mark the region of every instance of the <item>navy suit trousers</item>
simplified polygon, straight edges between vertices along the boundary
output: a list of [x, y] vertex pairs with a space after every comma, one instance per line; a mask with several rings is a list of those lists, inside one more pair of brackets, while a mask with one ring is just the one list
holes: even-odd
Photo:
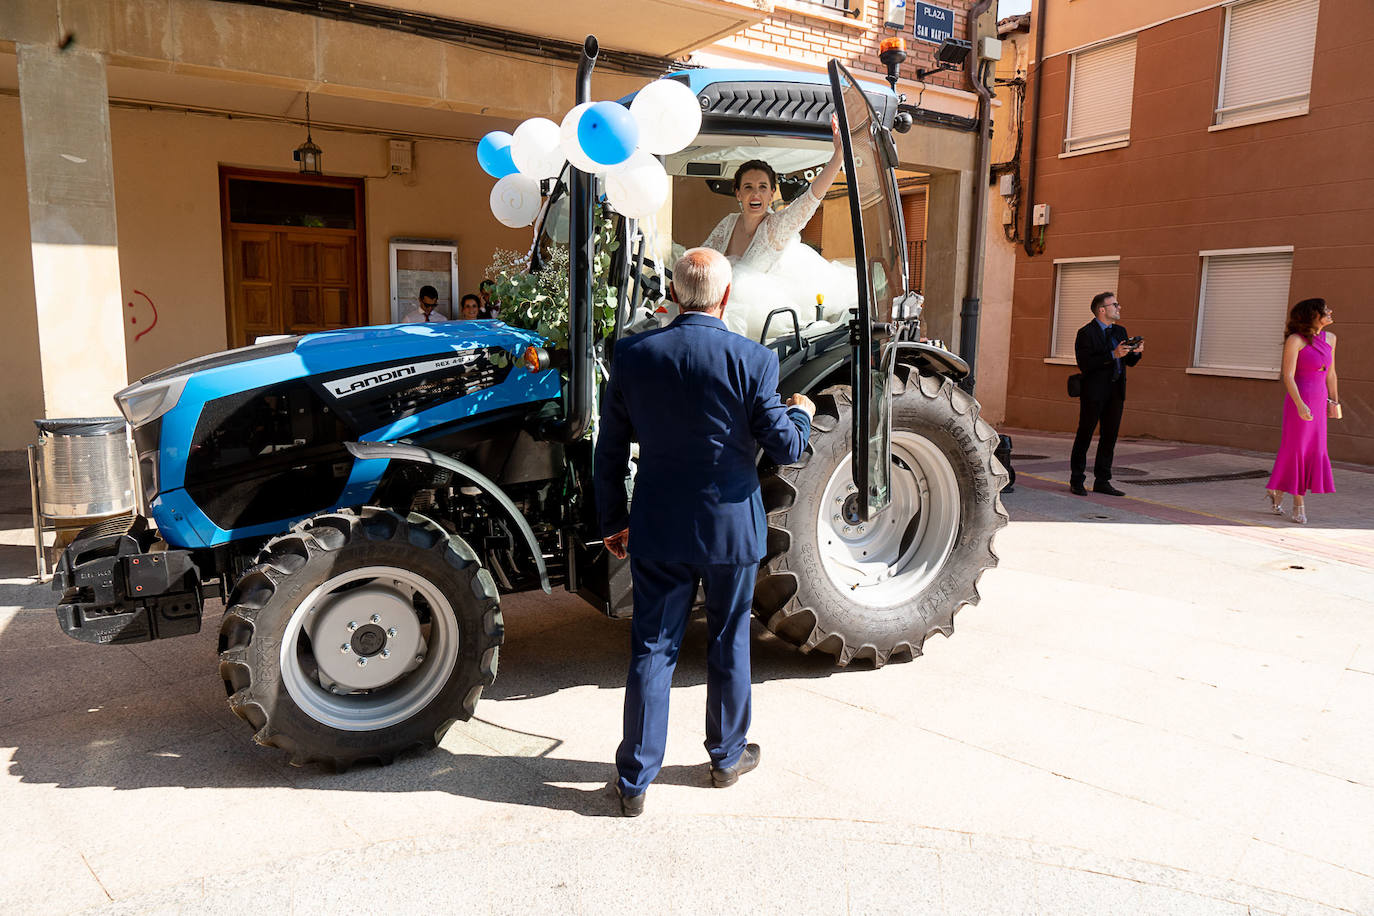
[[729, 767], [737, 763], [744, 749], [751, 716], [750, 609], [758, 564], [689, 564], [639, 559], [631, 555], [634, 602], [630, 663], [624, 709], [624, 737], [616, 753], [620, 793], [626, 797], [642, 794], [660, 771], [666, 749], [670, 690], [681, 644], [699, 584], [703, 585], [709, 634], [705, 745], [714, 767]]

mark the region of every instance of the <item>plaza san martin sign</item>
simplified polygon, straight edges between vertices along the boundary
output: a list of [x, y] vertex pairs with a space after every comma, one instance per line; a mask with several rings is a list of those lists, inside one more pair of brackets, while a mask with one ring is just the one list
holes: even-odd
[[914, 3], [915, 18], [914, 23], [914, 36], [916, 40], [937, 44], [952, 36], [954, 21], [954, 12], [952, 8], [944, 7], [919, 0]]

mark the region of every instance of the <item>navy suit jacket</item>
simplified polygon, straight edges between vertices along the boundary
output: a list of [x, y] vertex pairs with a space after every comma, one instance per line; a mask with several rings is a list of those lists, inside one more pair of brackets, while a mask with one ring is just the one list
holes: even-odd
[[[752, 564], [764, 557], [767, 528], [756, 465], [758, 448], [779, 464], [798, 461], [809, 438], [811, 423], [804, 410], [784, 407], [778, 393], [778, 359], [771, 350], [729, 330], [721, 320], [702, 313], [684, 312], [668, 326], [622, 339], [616, 346], [612, 370], [601, 408], [599, 433], [594, 460], [594, 485], [602, 537], [630, 528], [629, 552], [640, 559], [697, 564]], [[640, 447], [633, 501], [627, 500], [626, 482], [631, 439], [638, 439]]]
[[1075, 359], [1082, 376], [1080, 397], [1095, 401], [1105, 401], [1115, 397], [1124, 399], [1127, 367], [1136, 365], [1143, 355], [1134, 351], [1122, 358], [1121, 377], [1114, 382], [1112, 377], [1115, 369], [1114, 349], [1129, 336], [1124, 327], [1119, 324], [1111, 325], [1105, 332], [1095, 318], [1077, 331], [1075, 346]]

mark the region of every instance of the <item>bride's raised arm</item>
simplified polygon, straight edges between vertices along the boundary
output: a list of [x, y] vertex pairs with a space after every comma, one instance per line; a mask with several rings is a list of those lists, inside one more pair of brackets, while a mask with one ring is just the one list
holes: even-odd
[[785, 247], [792, 236], [798, 234], [814, 214], [833, 182], [842, 164], [842, 148], [837, 117], [832, 116], [831, 122], [834, 150], [830, 159], [812, 181], [807, 190], [788, 205], [765, 222], [764, 227], [770, 247], [780, 250]]

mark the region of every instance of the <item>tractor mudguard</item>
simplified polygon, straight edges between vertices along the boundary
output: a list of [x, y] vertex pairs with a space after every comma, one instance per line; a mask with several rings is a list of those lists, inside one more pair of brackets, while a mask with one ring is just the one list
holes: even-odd
[[970, 367], [962, 358], [946, 349], [929, 344], [916, 341], [897, 341], [893, 345], [896, 350], [895, 362], [913, 365], [922, 371], [959, 381], [968, 376]]
[[468, 480], [497, 502], [507, 518], [522, 534], [537, 565], [543, 592], [552, 594], [546, 566], [541, 551], [531, 528], [514, 503], [495, 482], [470, 466], [450, 457], [418, 446], [387, 443], [345, 442], [345, 447], [356, 459], [386, 459], [440, 467]]

